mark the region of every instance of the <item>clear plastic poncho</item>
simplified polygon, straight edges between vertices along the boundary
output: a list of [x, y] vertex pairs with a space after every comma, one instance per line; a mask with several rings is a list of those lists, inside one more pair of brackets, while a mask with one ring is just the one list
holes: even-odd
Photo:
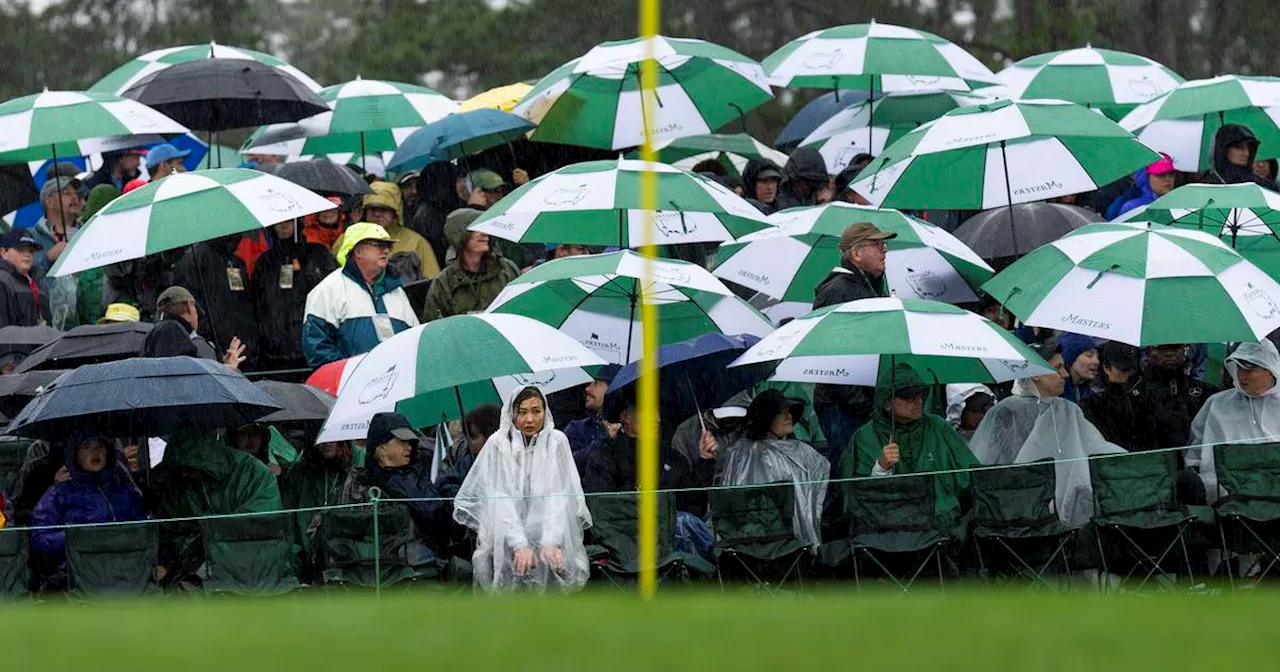
[[794, 483], [795, 497], [793, 528], [797, 538], [816, 548], [820, 543], [821, 516], [830, 474], [829, 461], [806, 443], [796, 440], [751, 440], [743, 437], [733, 445], [720, 477], [720, 485], [733, 486], [764, 484], [789, 480]]
[[1070, 529], [1082, 526], [1092, 518], [1094, 511], [1089, 468], [1087, 457], [1092, 455], [1125, 452], [1123, 448], [1106, 441], [1101, 434], [1084, 416], [1078, 405], [1061, 398], [1041, 398], [1032, 378], [1015, 381], [1012, 396], [999, 402], [988, 412], [969, 443], [970, 451], [985, 465], [1023, 464], [1049, 458], [1054, 460], [1056, 477], [1055, 506], [1059, 517]]
[[1233, 380], [1233, 387], [1210, 397], [1193, 420], [1191, 431], [1191, 444], [1186, 453], [1186, 465], [1197, 470], [1205, 486], [1208, 503], [1214, 504], [1223, 493], [1218, 487], [1213, 450], [1216, 445], [1280, 441], [1280, 382], [1259, 397], [1252, 397], [1244, 393], [1239, 384], [1239, 361], [1243, 360], [1269, 370], [1276, 379], [1280, 381], [1280, 354], [1269, 340], [1258, 343], [1243, 343], [1227, 358], [1225, 365]]
[[[518, 388], [504, 401], [499, 430], [488, 439], [459, 490], [455, 500], [453, 520], [475, 531], [478, 543], [473, 558], [475, 583], [490, 592], [525, 588], [539, 592], [549, 588], [567, 591], [583, 587], [589, 576], [588, 559], [583, 543], [583, 532], [592, 523], [567, 437], [555, 428], [549, 407], [546, 411], [543, 429], [529, 442], [514, 425], [513, 399], [520, 392]], [[524, 546], [532, 550], [538, 561], [530, 575], [517, 576], [512, 567], [513, 552]], [[539, 550], [553, 546], [561, 548], [564, 568], [560, 572], [542, 562]]]

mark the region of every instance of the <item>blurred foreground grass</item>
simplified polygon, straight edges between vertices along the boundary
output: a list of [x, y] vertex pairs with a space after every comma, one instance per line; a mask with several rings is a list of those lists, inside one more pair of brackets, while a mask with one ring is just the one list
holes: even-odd
[[1280, 666], [1280, 638], [1273, 633], [1280, 593], [1219, 597], [1156, 597], [1040, 596], [1014, 592], [955, 592], [905, 595], [834, 592], [780, 599], [718, 592], [669, 593], [648, 604], [621, 593], [595, 592], [576, 596], [486, 598], [463, 594], [401, 594], [376, 601], [372, 595], [313, 595], [271, 600], [225, 599], [13, 606], [0, 608], [0, 651], [7, 670], [193, 671], [290, 670], [590, 670], [638, 669], [661, 670], [826, 669], [901, 670], [1213, 670], [1245, 665], [1267, 670]]

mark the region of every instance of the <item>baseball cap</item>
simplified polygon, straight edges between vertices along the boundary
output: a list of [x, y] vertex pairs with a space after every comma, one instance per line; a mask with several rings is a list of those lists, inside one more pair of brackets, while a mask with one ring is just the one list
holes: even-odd
[[402, 185], [411, 180], [418, 177], [421, 171], [411, 170], [398, 176], [395, 184]]
[[162, 310], [171, 305], [194, 301], [194, 297], [186, 288], [174, 285], [164, 290], [157, 299], [157, 309]]
[[782, 174], [780, 170], [773, 166], [769, 166], [762, 169], [756, 174], [755, 179], [758, 181], [764, 179], [773, 179], [782, 180]]
[[621, 370], [622, 367], [616, 364], [607, 364], [600, 367], [592, 378], [607, 383], [611, 383]]
[[408, 442], [418, 442], [421, 437], [413, 428], [405, 416], [399, 413], [377, 413], [371, 418], [366, 441], [367, 450], [371, 451], [386, 443], [393, 437]]
[[1161, 159], [1151, 164], [1146, 168], [1149, 175], [1161, 175], [1176, 171], [1171, 156], [1161, 153]]
[[9, 249], [13, 248], [28, 247], [34, 250], [40, 250], [44, 248], [36, 239], [33, 232], [29, 229], [14, 229], [4, 234], [0, 239], [0, 248]]
[[98, 324], [102, 324], [120, 322], [136, 322], [140, 321], [140, 314], [139, 309], [129, 304], [121, 303], [112, 303], [107, 308], [103, 316], [98, 320]]
[[41, 189], [40, 196], [42, 200], [68, 187], [80, 187], [85, 177], [75, 165], [67, 162], [59, 162], [49, 166], [46, 172], [46, 180]]
[[181, 151], [171, 144], [167, 143], [162, 143], [150, 149], [146, 158], [146, 164], [149, 169], [153, 168], [164, 162], [177, 158], [182, 158], [187, 156], [191, 153], [190, 150]]
[[505, 186], [505, 182], [499, 174], [491, 170], [485, 169], [479, 169], [470, 173], [470, 180], [473, 188], [488, 190], [496, 190]]
[[865, 222], [858, 222], [850, 225], [843, 231], [837, 248], [842, 252], [868, 243], [888, 240], [896, 237], [897, 233], [887, 233], [880, 230], [875, 225]]

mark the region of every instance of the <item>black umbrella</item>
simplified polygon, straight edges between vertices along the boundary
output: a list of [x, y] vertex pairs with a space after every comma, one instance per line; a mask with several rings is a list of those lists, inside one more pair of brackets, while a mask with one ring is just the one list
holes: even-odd
[[260, 389], [284, 407], [285, 409], [259, 419], [260, 423], [323, 421], [327, 417], [335, 401], [335, 397], [324, 391], [310, 385], [269, 380], [261, 380], [253, 383]]
[[57, 441], [63, 440], [74, 430], [88, 428], [110, 437], [164, 436], [185, 423], [210, 428], [238, 427], [280, 410], [280, 405], [241, 374], [215, 361], [185, 357], [140, 358], [82, 366], [51, 383], [25, 407], [5, 430], [6, 434]]
[[62, 333], [59, 338], [36, 349], [14, 370], [18, 373], [42, 369], [71, 369], [82, 365], [119, 360], [136, 356], [153, 324], [144, 322], [122, 322], [97, 325], [83, 325]]
[[64, 332], [47, 326], [40, 325], [36, 326], [7, 326], [0, 329], [0, 355], [12, 353], [28, 354], [40, 347], [61, 337]]
[[51, 383], [59, 377], [68, 372], [64, 370], [43, 370], [17, 374], [12, 374], [0, 376], [0, 413], [9, 418], [17, 414], [31, 399], [35, 397], [41, 388]]
[[[1013, 220], [1008, 206], [1004, 206], [981, 212], [962, 223], [952, 234], [985, 260], [1020, 257], [1043, 245], [1050, 243], [1087, 224], [1103, 221], [1098, 214], [1090, 210], [1072, 205], [1039, 202], [1014, 205]], [[1017, 249], [1015, 254], [1011, 227], [1016, 220], [1017, 229]]]
[[39, 199], [39, 192], [35, 184], [29, 168], [25, 162], [0, 166], [0, 214], [7, 214]]
[[321, 193], [330, 193], [345, 196], [352, 196], [373, 193], [366, 182], [350, 168], [322, 158], [285, 164], [277, 171], [276, 175], [313, 191]]
[[190, 129], [216, 132], [231, 129], [301, 120], [330, 110], [323, 100], [300, 81], [282, 70], [251, 60], [212, 58], [173, 65], [147, 76], [125, 91], [122, 95], [154, 108]]

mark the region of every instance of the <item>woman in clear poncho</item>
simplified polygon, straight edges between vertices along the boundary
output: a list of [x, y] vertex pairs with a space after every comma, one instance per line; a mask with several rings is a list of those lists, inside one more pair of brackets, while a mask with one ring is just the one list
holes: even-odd
[[1056, 483], [1055, 506], [1060, 519], [1069, 527], [1076, 528], [1085, 525], [1093, 516], [1093, 498], [1087, 457], [1091, 455], [1125, 452], [1122, 448], [1105, 440], [1100, 433], [1084, 416], [1079, 406], [1062, 398], [1067, 377], [1061, 353], [1053, 346], [1033, 346], [1057, 371], [1051, 374], [1016, 380], [1012, 396], [1001, 401], [988, 412], [969, 443], [969, 448], [983, 465], [1001, 465], [1029, 463], [1048, 458], [1055, 460]]
[[720, 484], [730, 486], [765, 484], [782, 481], [793, 481], [795, 491], [793, 529], [796, 536], [815, 549], [821, 542], [819, 529], [830, 469], [828, 460], [806, 443], [791, 438], [796, 423], [804, 414], [805, 402], [785, 397], [778, 389], [767, 389], [753, 399], [748, 409], [744, 436], [732, 446], [720, 476]]
[[1214, 446], [1222, 444], [1258, 443], [1280, 440], [1280, 354], [1272, 342], [1264, 340], [1259, 343], [1243, 343], [1226, 359], [1225, 366], [1233, 381], [1233, 387], [1210, 397], [1193, 420], [1191, 431], [1191, 444], [1186, 455], [1186, 465], [1197, 471], [1205, 487], [1208, 504], [1214, 504], [1222, 494], [1218, 486], [1214, 458]]
[[533, 386], [517, 389], [504, 405], [499, 430], [488, 438], [455, 498], [454, 521], [475, 531], [477, 537], [473, 563], [475, 583], [490, 592], [523, 588], [540, 591], [550, 588], [568, 591], [582, 587], [589, 577], [588, 560], [583, 543], [583, 531], [592, 524], [568, 440], [564, 434], [556, 429], [543, 393]]

